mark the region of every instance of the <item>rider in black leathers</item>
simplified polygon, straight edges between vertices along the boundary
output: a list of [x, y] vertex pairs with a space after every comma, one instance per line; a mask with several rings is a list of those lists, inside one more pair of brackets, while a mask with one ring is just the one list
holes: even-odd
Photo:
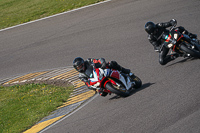
[[[130, 69], [126, 69], [119, 65], [116, 61], [112, 61], [107, 63], [106, 62], [104, 58], [97, 59], [89, 58], [88, 59], [84, 61], [81, 57], [76, 57], [78, 58], [75, 58], [73, 62], [73, 66], [79, 73], [79, 77], [81, 80], [82, 81], [88, 86], [88, 88], [93, 90], [93, 89], [90, 84], [89, 78], [93, 78], [93, 67], [105, 69], [106, 68], [110, 68], [123, 72], [121, 73], [129, 74], [133, 79], [135, 75], [132, 73], [131, 73]], [[109, 93], [103, 92], [103, 90], [100, 90], [99, 93], [101, 96], [105, 96]]]
[[[161, 38], [162, 34], [166, 29], [167, 28], [176, 24], [177, 24], [177, 21], [174, 19], [173, 19], [168, 22], [163, 23], [159, 23], [155, 24], [154, 23], [150, 21], [145, 24], [145, 30], [148, 34], [148, 39], [153, 46], [154, 46], [154, 50], [157, 52], [159, 52], [159, 63], [162, 65], [164, 65], [178, 57], [179, 55], [175, 53], [176, 54], [173, 54], [167, 55], [169, 51], [169, 49], [165, 47], [164, 46], [161, 50], [160, 48], [162, 41], [161, 43]], [[181, 33], [189, 35], [189, 37], [194, 38], [195, 38], [196, 40], [197, 36], [196, 34], [189, 33], [184, 27], [180, 26], [181, 27], [177, 27], [177, 30]]]

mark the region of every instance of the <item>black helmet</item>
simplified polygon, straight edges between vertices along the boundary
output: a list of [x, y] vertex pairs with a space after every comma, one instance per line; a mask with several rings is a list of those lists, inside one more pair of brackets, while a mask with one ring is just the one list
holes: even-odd
[[145, 30], [148, 34], [152, 34], [156, 28], [156, 25], [152, 22], [150, 21], [146, 23], [145, 26]]
[[73, 67], [79, 72], [84, 72], [85, 70], [84, 60], [80, 57], [78, 57], [74, 59], [73, 63]]

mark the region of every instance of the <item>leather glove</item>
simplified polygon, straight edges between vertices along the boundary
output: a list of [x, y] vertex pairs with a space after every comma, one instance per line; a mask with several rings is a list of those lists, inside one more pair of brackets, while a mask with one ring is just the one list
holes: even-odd
[[175, 19], [171, 19], [173, 20], [170, 20], [171, 25], [173, 26], [177, 24], [177, 21]]
[[88, 89], [96, 91], [97, 89], [92, 86], [88, 86]]

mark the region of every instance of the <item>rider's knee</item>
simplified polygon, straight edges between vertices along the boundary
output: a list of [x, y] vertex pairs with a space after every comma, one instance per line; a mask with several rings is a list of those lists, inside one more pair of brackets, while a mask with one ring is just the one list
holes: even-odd
[[99, 95], [104, 97], [107, 96], [108, 93], [106, 92], [99, 92]]

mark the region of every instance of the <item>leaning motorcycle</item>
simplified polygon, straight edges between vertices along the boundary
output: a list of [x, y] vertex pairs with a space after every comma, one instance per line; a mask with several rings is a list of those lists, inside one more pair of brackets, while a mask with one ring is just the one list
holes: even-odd
[[171, 27], [170, 30], [166, 30], [161, 36], [162, 44], [161, 50], [164, 47], [166, 47], [171, 50], [171, 53], [175, 52], [179, 54], [180, 56], [185, 57], [195, 57], [200, 58], [200, 44], [199, 44], [197, 39], [191, 39], [188, 35], [180, 33], [178, 30], [177, 31], [175, 25]]
[[131, 91], [135, 89], [140, 88], [142, 84], [142, 82], [139, 77], [135, 76], [132, 79], [129, 75], [125, 74], [113, 69], [109, 69], [93, 68], [93, 78], [89, 78], [90, 82], [90, 84], [92, 87], [93, 88], [99, 91], [101, 91], [100, 90], [109, 94], [114, 93], [119, 96], [124, 97], [129, 96]]

